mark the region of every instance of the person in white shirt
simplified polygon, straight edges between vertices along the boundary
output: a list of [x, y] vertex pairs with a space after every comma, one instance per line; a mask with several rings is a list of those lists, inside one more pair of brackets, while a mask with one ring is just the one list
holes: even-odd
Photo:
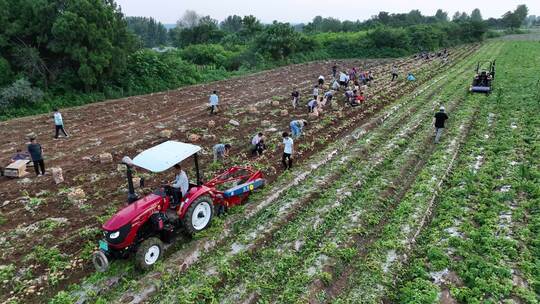
[[340, 86], [345, 87], [347, 87], [349, 80], [349, 76], [343, 71], [341, 72], [340, 73], [339, 82]]
[[217, 114], [217, 110], [219, 102], [219, 98], [216, 91], [214, 89], [213, 94], [210, 95], [209, 100], [209, 104], [211, 109], [210, 114]]
[[317, 85], [315, 85], [313, 91], [313, 95], [314, 99], [318, 99], [319, 91], [319, 86]]
[[321, 86], [324, 84], [325, 78], [323, 75], [320, 75], [318, 79], [318, 84]]
[[62, 115], [59, 111], [58, 109], [54, 109], [54, 114], [53, 114], [55, 126], [55, 138], [56, 140], [59, 136], [59, 131], [63, 131], [62, 132], [66, 138], [67, 137], [69, 136], [65, 130]]
[[181, 199], [185, 197], [187, 193], [189, 187], [189, 183], [188, 178], [186, 174], [182, 169], [179, 163], [174, 166], [177, 172], [174, 182], [172, 183], [173, 193], [173, 207], [175, 207], [180, 204]]
[[316, 99], [315, 98], [311, 100], [308, 103], [309, 113], [312, 113], [317, 106], [318, 104]]
[[292, 167], [292, 160], [293, 148], [294, 142], [287, 132], [283, 132], [282, 136], [283, 138], [283, 143], [284, 149], [282, 159], [282, 163], [286, 171]]
[[251, 153], [252, 151], [252, 156], [257, 155], [261, 156], [266, 148], [264, 142], [264, 134], [261, 132], [257, 133], [252, 139], [252, 143], [251, 141], [252, 146]]
[[335, 81], [332, 83], [332, 89], [336, 91], [339, 90], [339, 84], [337, 80], [333, 80]]

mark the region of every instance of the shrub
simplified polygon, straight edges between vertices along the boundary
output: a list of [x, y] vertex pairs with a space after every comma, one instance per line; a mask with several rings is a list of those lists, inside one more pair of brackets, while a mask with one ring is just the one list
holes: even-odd
[[123, 78], [122, 87], [127, 89], [130, 94], [136, 94], [176, 88], [183, 85], [196, 83], [201, 78], [194, 65], [183, 60], [180, 56], [178, 52], [169, 52], [162, 54], [149, 50], [141, 50], [129, 57], [128, 68]]
[[232, 56], [232, 52], [225, 50], [222, 45], [214, 44], [199, 44], [195, 45], [191, 45], [187, 47], [180, 51], [181, 57], [188, 61], [198, 65], [215, 65], [219, 67], [225, 67], [228, 59]]
[[288, 23], [280, 23], [275, 21], [272, 25], [268, 26], [257, 38], [254, 43], [255, 48], [266, 57], [275, 60], [282, 60], [295, 53], [301, 52], [312, 51], [317, 45], [314, 39], [298, 32]]
[[40, 89], [32, 87], [31, 83], [25, 78], [22, 78], [17, 80], [9, 86], [3, 89], [0, 95], [0, 107], [17, 106], [21, 106], [30, 105], [38, 102], [42, 100], [44, 95]]
[[437, 299], [438, 295], [438, 287], [428, 280], [417, 278], [411, 282], [407, 282], [404, 287], [399, 290], [400, 297], [400, 303], [419, 303], [417, 304], [426, 303], [435, 303]]
[[372, 42], [375, 47], [381, 49], [385, 48], [396, 49], [403, 49], [407, 50], [410, 46], [410, 37], [405, 29], [399, 28], [380, 27], [369, 33], [368, 32], [367, 36]]
[[0, 57], [0, 86], [2, 86], [8, 84], [11, 80], [12, 72], [9, 64], [7, 60], [2, 57]]

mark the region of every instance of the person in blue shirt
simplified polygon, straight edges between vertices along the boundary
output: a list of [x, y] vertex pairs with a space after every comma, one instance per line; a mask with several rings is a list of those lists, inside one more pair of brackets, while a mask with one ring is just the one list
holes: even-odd
[[231, 148], [231, 145], [229, 144], [225, 144], [219, 143], [221, 144], [216, 144], [213, 148], [214, 162], [219, 161], [217, 160], [221, 161], [227, 156]]
[[412, 73], [408, 73], [407, 80], [410, 81], [415, 81], [416, 79]]
[[211, 109], [210, 114], [214, 114], [217, 115], [217, 110], [219, 102], [219, 98], [216, 91], [214, 89], [213, 94], [210, 95], [209, 100], [210, 107]]
[[292, 138], [297, 138], [301, 136], [303, 128], [307, 123], [307, 121], [305, 120], [294, 120], [290, 122], [290, 126]]
[[59, 111], [58, 109], [54, 109], [54, 114], [53, 114], [55, 126], [55, 139], [57, 139], [59, 137], [59, 133], [61, 130], [65, 137], [69, 137], [66, 131], [65, 131], [63, 119], [62, 115]]

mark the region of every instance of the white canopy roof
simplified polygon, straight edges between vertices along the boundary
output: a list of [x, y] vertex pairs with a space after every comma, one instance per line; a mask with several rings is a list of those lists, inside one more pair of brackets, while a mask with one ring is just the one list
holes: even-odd
[[167, 141], [142, 152], [133, 159], [133, 164], [140, 167], [156, 173], [164, 171], [172, 167], [201, 150], [201, 147], [195, 145], [174, 141]]

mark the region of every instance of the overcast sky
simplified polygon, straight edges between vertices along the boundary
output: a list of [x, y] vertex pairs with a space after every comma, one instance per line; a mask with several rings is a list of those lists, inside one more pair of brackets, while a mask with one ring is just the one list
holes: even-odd
[[406, 12], [417, 8], [425, 15], [433, 15], [438, 8], [447, 11], [450, 17], [457, 11], [465, 11], [469, 14], [475, 8], [479, 8], [484, 18], [499, 17], [509, 10], [514, 10], [517, 5], [524, 4], [528, 6], [530, 14], [540, 15], [540, 1], [524, 0], [517, 1], [511, 0], [448, 0], [444, 1], [436, 0], [427, 1], [423, 0], [378, 0], [372, 1], [358, 0], [212, 0], [117, 0], [123, 11], [127, 16], [139, 16], [152, 17], [166, 24], [175, 23], [186, 9], [194, 10], [201, 15], [209, 15], [215, 19], [222, 20], [229, 15], [253, 15], [266, 23], [276, 20], [294, 23], [307, 22], [316, 16], [333, 17], [343, 20], [365, 20], [381, 11], [385, 11], [393, 13]]

